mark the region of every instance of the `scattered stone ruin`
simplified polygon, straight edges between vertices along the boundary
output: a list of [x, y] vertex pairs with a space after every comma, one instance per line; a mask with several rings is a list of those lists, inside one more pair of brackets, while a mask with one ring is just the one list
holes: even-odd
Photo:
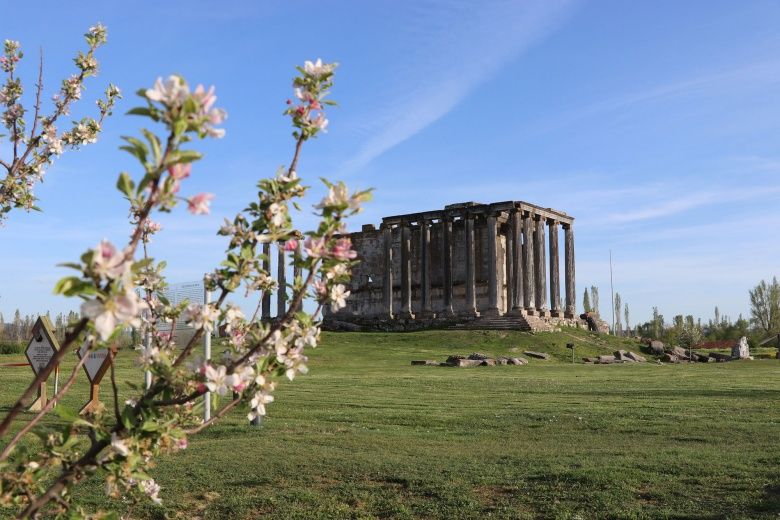
[[[586, 326], [576, 315], [575, 263], [573, 226], [574, 218], [563, 212], [519, 201], [509, 201], [489, 204], [470, 202], [449, 205], [440, 210], [384, 217], [378, 230], [374, 225], [364, 225], [361, 231], [349, 235], [360, 262], [353, 270], [347, 307], [333, 313], [326, 309], [323, 327], [338, 330], [412, 330], [431, 327], [491, 328], [529, 330], [550, 330], [561, 325]], [[561, 263], [564, 271], [563, 305], [561, 299]]]

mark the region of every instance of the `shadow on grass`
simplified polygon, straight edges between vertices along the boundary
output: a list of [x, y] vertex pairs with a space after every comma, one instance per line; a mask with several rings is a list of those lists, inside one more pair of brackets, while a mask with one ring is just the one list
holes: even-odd
[[751, 508], [756, 512], [771, 513], [776, 513], [780, 514], [780, 483], [773, 483], [764, 487], [762, 499]]

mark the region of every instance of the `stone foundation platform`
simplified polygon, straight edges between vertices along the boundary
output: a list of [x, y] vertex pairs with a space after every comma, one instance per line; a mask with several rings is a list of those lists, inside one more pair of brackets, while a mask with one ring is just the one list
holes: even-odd
[[510, 316], [482, 317], [455, 316], [447, 317], [406, 319], [402, 318], [390, 319], [359, 317], [347, 317], [331, 315], [324, 318], [321, 329], [329, 331], [365, 331], [406, 332], [433, 329], [488, 330], [514, 330], [528, 332], [556, 331], [563, 326], [581, 328], [587, 330], [588, 326], [584, 320], [577, 318], [548, 317], [534, 316]]

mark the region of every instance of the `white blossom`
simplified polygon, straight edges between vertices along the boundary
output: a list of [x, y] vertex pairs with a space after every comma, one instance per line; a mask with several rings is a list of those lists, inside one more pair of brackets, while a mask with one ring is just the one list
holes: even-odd
[[125, 442], [118, 436], [116, 432], [112, 432], [111, 441], [111, 448], [117, 453], [122, 456], [127, 456], [130, 452], [129, 448]]
[[349, 297], [350, 293], [343, 284], [337, 284], [332, 287], [330, 296], [331, 306], [333, 311], [337, 311], [342, 308], [346, 307], [346, 299]]

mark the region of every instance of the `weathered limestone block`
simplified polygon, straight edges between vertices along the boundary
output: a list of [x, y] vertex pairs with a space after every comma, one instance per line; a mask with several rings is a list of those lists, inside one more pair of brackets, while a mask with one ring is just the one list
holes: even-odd
[[616, 362], [617, 361], [615, 356], [605, 355], [601, 355], [597, 357], [599, 365], [600, 364], [611, 364]]
[[747, 338], [743, 336], [736, 345], [732, 347], [731, 357], [735, 359], [746, 359], [750, 358], [749, 346], [748, 343]]
[[524, 354], [530, 357], [531, 357], [544, 360], [548, 360], [550, 359], [550, 355], [546, 353], [537, 352], [533, 351], [524, 351]]
[[633, 360], [633, 361], [640, 362], [646, 362], [646, 358], [640, 355], [630, 351], [626, 353], [626, 357]]
[[432, 360], [414, 360], [410, 362], [412, 366], [439, 366], [439, 362]]
[[679, 363], [679, 358], [675, 355], [671, 353], [666, 353], [661, 357], [661, 361], [669, 363]]
[[654, 354], [658, 355], [662, 355], [664, 354], [665, 346], [661, 341], [656, 340], [652, 340], [649, 345], [650, 349]]
[[[496, 364], [496, 360], [494, 359], [489, 358], [487, 359], [481, 360], [480, 365], [481, 366], [495, 366]], [[472, 360], [475, 361], [480, 361], [478, 360]]]
[[467, 367], [478, 366], [482, 364], [485, 360], [477, 360], [461, 359], [457, 362], [456, 366], [461, 367]]

